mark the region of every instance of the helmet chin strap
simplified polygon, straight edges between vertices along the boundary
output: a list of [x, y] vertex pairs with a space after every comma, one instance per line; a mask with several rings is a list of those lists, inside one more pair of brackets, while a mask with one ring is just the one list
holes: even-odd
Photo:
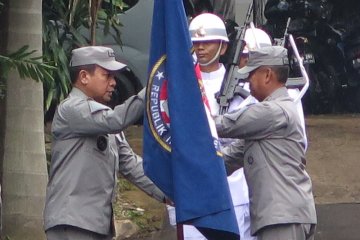
[[220, 44], [217, 52], [213, 58], [206, 63], [199, 63], [200, 66], [208, 66], [216, 61], [220, 55], [221, 50], [223, 41], [220, 41]]

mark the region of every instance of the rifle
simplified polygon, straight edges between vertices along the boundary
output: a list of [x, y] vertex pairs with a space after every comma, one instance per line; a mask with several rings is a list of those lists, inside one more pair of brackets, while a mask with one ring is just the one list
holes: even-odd
[[227, 68], [221, 88], [217, 99], [220, 105], [219, 114], [223, 114], [227, 112], [231, 101], [235, 95], [239, 95], [244, 99], [250, 95], [248, 91], [244, 90], [239, 84], [240, 79], [243, 79], [243, 77], [238, 75], [237, 73], [239, 61], [245, 45], [244, 38], [247, 27], [249, 24], [249, 22], [253, 6], [251, 2], [247, 11], [245, 22], [241, 28], [237, 28], [237, 34], [235, 40], [236, 46], [231, 49], [230, 53], [232, 57], [230, 62]]
[[[303, 77], [289, 77], [286, 83], [286, 87], [289, 88], [299, 88], [303, 87], [306, 83], [306, 79], [302, 76]], [[289, 37], [288, 30], [291, 20], [290, 16], [287, 21], [283, 37], [281, 38], [274, 39], [275, 45], [285, 47], [285, 44]], [[289, 45], [292, 47], [293, 51], [295, 51], [296, 45], [294, 41], [293, 41], [292, 45]]]
[[274, 39], [275, 45], [285, 47], [286, 38], [288, 37], [288, 30], [291, 20], [290, 16], [287, 21], [284, 33], [283, 38], [276, 38]]

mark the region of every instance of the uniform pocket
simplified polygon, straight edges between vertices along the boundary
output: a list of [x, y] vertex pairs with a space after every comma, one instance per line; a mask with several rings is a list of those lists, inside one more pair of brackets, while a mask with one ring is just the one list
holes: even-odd
[[92, 137], [85, 143], [89, 145], [86, 147], [87, 153], [94, 157], [96, 157], [97, 156], [103, 158], [109, 155], [109, 139], [107, 135], [98, 135], [100, 136]]

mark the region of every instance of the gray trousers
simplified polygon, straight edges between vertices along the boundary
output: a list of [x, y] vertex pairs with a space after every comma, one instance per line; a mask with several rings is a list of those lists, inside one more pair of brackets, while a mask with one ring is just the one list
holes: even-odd
[[47, 240], [111, 240], [114, 238], [110, 235], [112, 234], [106, 235], [104, 235], [93, 232], [79, 228], [73, 226], [65, 225], [61, 225], [48, 229], [46, 232]]
[[257, 236], [257, 240], [314, 240], [315, 230], [315, 226], [317, 225], [311, 224], [278, 224], [274, 225], [270, 225], [263, 228], [258, 231], [256, 235]]

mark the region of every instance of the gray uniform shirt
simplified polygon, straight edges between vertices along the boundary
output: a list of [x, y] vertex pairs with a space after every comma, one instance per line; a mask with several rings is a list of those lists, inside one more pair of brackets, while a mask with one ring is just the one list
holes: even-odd
[[[245, 139], [244, 160], [244, 169], [249, 188], [251, 223], [251, 231], [253, 235], [262, 227], [274, 224], [293, 223], [316, 223], [316, 214], [311, 180], [305, 169], [305, 146], [303, 132], [294, 101], [288, 96], [287, 89], [284, 87], [277, 90], [270, 96], [262, 102], [254, 104], [233, 113], [222, 116], [218, 116], [215, 120], [219, 136], [233, 138]], [[242, 149], [233, 145], [224, 150], [224, 156], [235, 156], [242, 153]], [[237, 146], [242, 147], [242, 143]]]
[[44, 214], [44, 226], [45, 230], [58, 225], [70, 225], [102, 234], [109, 234], [112, 215], [112, 201], [115, 194], [117, 175], [118, 171], [150, 195], [159, 200], [163, 200], [164, 194], [143, 174], [142, 159], [133, 152], [124, 137], [121, 131], [136, 121], [142, 116], [144, 109], [143, 97], [144, 91], [137, 96], [132, 97], [123, 104], [111, 109], [89, 98], [79, 89], [74, 88], [68, 97], [59, 105], [54, 117], [52, 125], [53, 144], [52, 149], [52, 155]]

